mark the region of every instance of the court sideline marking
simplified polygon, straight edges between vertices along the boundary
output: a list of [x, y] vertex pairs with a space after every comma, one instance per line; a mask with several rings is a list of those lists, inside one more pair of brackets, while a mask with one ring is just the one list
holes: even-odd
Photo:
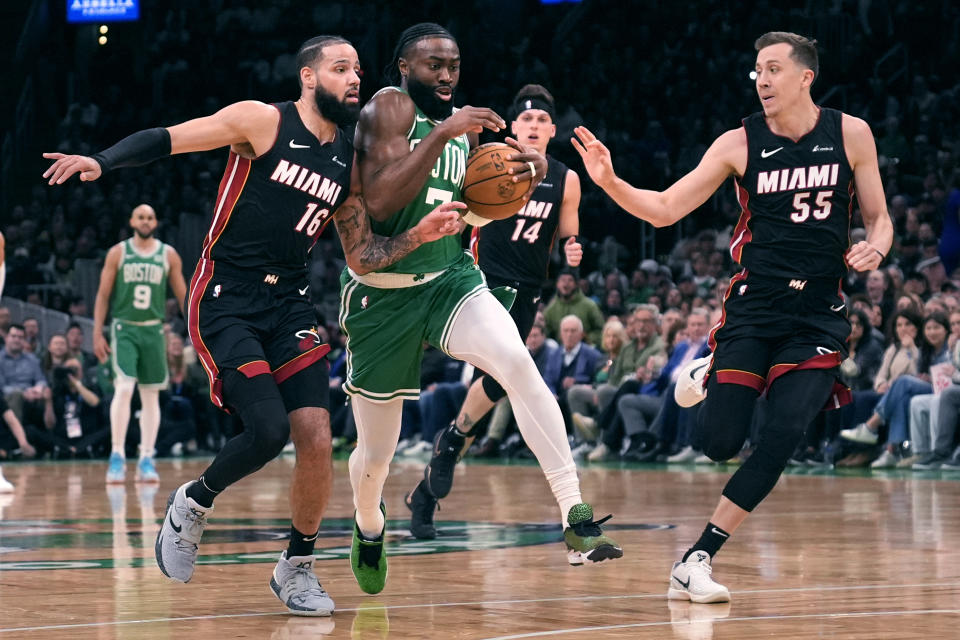
[[915, 615], [960, 613], [960, 609], [933, 609], [929, 610], [908, 610], [865, 612], [850, 612], [815, 614], [791, 614], [760, 616], [751, 616], [731, 618], [721, 618], [675, 621], [661, 621], [625, 624], [572, 628], [486, 638], [485, 640], [515, 640], [527, 638], [542, 637], [582, 632], [651, 627], [679, 625], [683, 625], [693, 622], [708, 622], [715, 623], [750, 621], [769, 621], [830, 618], [857, 618], [908, 615]]
[[[187, 621], [277, 616], [290, 616], [287, 611], [245, 613], [141, 619], [9, 628], [0, 628], [0, 633], [56, 630]], [[383, 607], [386, 611], [415, 608], [473, 606], [522, 604], [565, 601], [591, 601], [625, 599], [665, 599], [664, 594], [629, 594], [621, 595], [577, 596], [529, 599], [391, 605]], [[833, 591], [840, 590], [857, 591], [888, 589], [943, 587], [960, 587], [960, 582], [937, 583], [817, 586], [808, 587], [746, 590], [730, 592], [735, 595]], [[734, 618], [717, 618], [713, 621], [729, 621], [798, 618], [895, 615], [938, 613], [960, 613], [960, 609], [931, 610], [822, 614], [813, 614]], [[583, 631], [665, 625], [676, 624], [670, 620], [629, 624], [538, 632], [526, 635], [500, 636], [487, 640], [502, 640], [563, 634]], [[338, 608], [336, 612], [360, 611], [355, 608]]]

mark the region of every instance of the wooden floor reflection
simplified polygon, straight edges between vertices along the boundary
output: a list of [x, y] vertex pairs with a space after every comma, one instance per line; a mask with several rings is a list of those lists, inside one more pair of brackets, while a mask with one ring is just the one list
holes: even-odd
[[160, 461], [161, 488], [153, 491], [132, 484], [108, 492], [103, 482], [105, 463], [27, 463], [6, 465], [3, 472], [17, 486], [14, 495], [0, 495], [0, 638], [343, 638], [377, 640], [389, 638], [676, 638], [689, 640], [766, 638], [924, 639], [960, 636], [960, 474], [845, 476], [786, 476], [718, 557], [714, 577], [731, 588], [731, 605], [695, 605], [667, 602], [665, 595], [670, 564], [699, 533], [730, 471], [588, 467], [580, 470], [585, 499], [594, 503], [598, 516], [615, 513], [609, 532], [624, 545], [625, 558], [591, 567], [569, 567], [553, 521], [558, 515], [540, 470], [531, 466], [470, 465], [459, 470], [456, 487], [437, 516], [444, 534], [434, 545], [409, 539], [402, 496], [420, 477], [419, 463], [395, 463], [386, 488], [390, 537], [390, 576], [384, 593], [367, 597], [355, 585], [347, 559], [352, 505], [344, 460], [337, 463], [336, 487], [318, 545], [317, 573], [339, 607], [332, 619], [288, 617], [268, 588], [269, 577], [288, 530], [287, 486], [293, 460], [280, 458], [220, 496], [201, 548], [203, 563], [188, 586], [167, 581], [153, 563], [153, 542], [169, 491], [205, 467], [206, 460]]

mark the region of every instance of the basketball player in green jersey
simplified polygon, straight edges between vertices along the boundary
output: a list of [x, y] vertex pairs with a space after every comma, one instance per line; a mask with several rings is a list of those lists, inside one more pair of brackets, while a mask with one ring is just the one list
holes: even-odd
[[[490, 291], [471, 255], [462, 251], [458, 237], [446, 237], [423, 245], [386, 269], [361, 275], [346, 268], [341, 278], [341, 325], [347, 340], [348, 370], [344, 388], [351, 396], [359, 439], [349, 464], [356, 514], [350, 565], [362, 590], [375, 594], [384, 588], [388, 568], [383, 539], [385, 516], [381, 493], [400, 434], [402, 399], [417, 399], [424, 340], [490, 374], [506, 389], [525, 439], [538, 459], [558, 503], [571, 565], [622, 556], [621, 548], [603, 534], [590, 506], [582, 502], [577, 474], [558, 405], [539, 374], [512, 319], [499, 300], [513, 301], [515, 290]], [[507, 124], [491, 109], [471, 107], [453, 110], [453, 98], [459, 77], [460, 53], [453, 36], [437, 24], [418, 24], [402, 33], [393, 58], [401, 77], [399, 86], [382, 89], [362, 110], [354, 140], [364, 193], [374, 233], [392, 237], [412, 227], [438, 203], [460, 200], [468, 151], [482, 128], [498, 131]], [[525, 200], [547, 172], [547, 158], [512, 141], [517, 148], [513, 158], [527, 165], [514, 178], [534, 178]]]
[[[110, 408], [112, 450], [106, 477], [107, 484], [122, 483], [125, 478], [125, 443], [134, 387], [138, 385], [142, 408], [139, 422], [141, 434], [140, 454], [135, 477], [138, 482], [158, 482], [159, 478], [153, 461], [154, 449], [160, 422], [159, 391], [166, 387], [168, 376], [163, 322], [168, 281], [182, 311], [186, 289], [180, 256], [174, 249], [153, 237], [157, 227], [156, 213], [149, 205], [141, 204], [132, 210], [130, 225], [134, 231], [133, 237], [112, 247], [107, 253], [95, 302], [93, 339], [95, 356], [103, 363], [110, 357], [115, 378], [114, 383], [115, 391]], [[108, 307], [112, 312], [109, 346], [102, 333]]]

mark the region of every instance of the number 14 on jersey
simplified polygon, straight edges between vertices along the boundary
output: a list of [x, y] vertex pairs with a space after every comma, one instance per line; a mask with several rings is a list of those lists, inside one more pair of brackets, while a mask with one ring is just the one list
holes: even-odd
[[516, 221], [516, 226], [511, 238], [512, 241], [518, 241], [522, 238], [532, 245], [538, 239], [543, 221], [534, 221], [524, 230], [525, 225], [529, 220], [525, 218], [518, 218]]

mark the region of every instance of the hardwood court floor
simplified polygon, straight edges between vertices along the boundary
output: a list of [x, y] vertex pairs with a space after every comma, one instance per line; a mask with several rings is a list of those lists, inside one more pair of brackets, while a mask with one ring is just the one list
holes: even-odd
[[130, 479], [125, 488], [107, 492], [103, 482], [105, 463], [30, 463], [4, 465], [5, 474], [17, 486], [13, 496], [0, 496], [0, 640], [4, 638], [344, 638], [378, 640], [388, 638], [677, 638], [686, 640], [767, 638], [921, 639], [960, 638], [960, 483], [946, 474], [892, 473], [878, 477], [788, 475], [739, 531], [717, 559], [714, 576], [731, 589], [731, 606], [670, 603], [664, 598], [670, 565], [699, 533], [731, 469], [584, 467], [580, 473], [585, 497], [596, 505], [598, 517], [613, 512], [608, 531], [624, 545], [625, 558], [591, 567], [569, 567], [553, 521], [557, 512], [538, 467], [471, 465], [458, 471], [457, 485], [437, 516], [446, 535], [432, 545], [408, 539], [402, 496], [419, 478], [420, 463], [395, 463], [386, 487], [390, 535], [390, 574], [385, 592], [375, 597], [361, 594], [347, 562], [352, 506], [345, 461], [337, 461], [335, 490], [318, 545], [317, 573], [339, 607], [332, 619], [288, 617], [267, 585], [288, 530], [287, 484], [293, 459], [280, 458], [220, 496], [201, 548], [203, 564], [187, 586], [165, 580], [154, 564], [152, 545], [169, 491], [205, 467], [206, 460], [160, 461], [160, 491], [139, 491]]

